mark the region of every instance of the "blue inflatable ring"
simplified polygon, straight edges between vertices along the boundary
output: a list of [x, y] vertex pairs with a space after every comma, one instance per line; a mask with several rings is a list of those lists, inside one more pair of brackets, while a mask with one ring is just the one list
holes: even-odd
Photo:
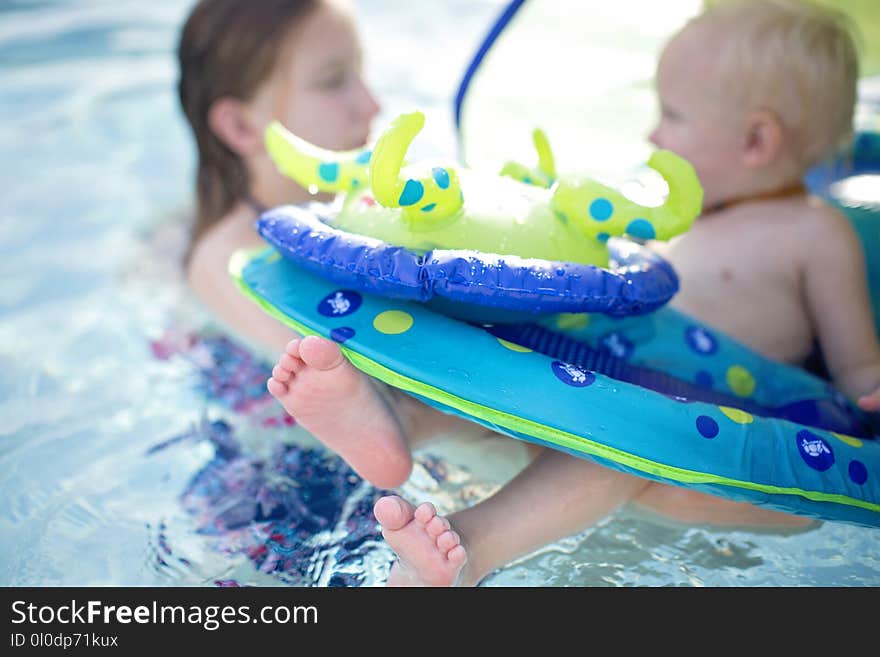
[[466, 417], [505, 434], [547, 446], [648, 478], [802, 515], [880, 527], [880, 442], [868, 419], [823, 381], [801, 370], [769, 361], [722, 335], [667, 307], [647, 315], [615, 319], [600, 314], [550, 315], [530, 324], [478, 326], [433, 311], [423, 303], [370, 294], [312, 273], [270, 248], [255, 256], [242, 253], [233, 258], [229, 269], [242, 291], [266, 311], [302, 334], [316, 334], [335, 339], [354, 366], [443, 410]]
[[678, 290], [678, 278], [671, 266], [656, 254], [624, 238], [608, 238], [610, 261], [608, 268], [590, 265], [460, 250], [435, 250], [419, 253], [369, 237], [332, 228], [332, 206], [315, 203], [305, 206], [283, 206], [263, 213], [256, 224], [260, 234], [287, 258], [304, 268], [350, 288], [391, 298], [431, 303], [434, 309], [465, 319], [488, 321], [510, 321], [514, 318], [544, 314], [598, 312], [614, 316], [622, 316], [650, 312], [666, 303]]

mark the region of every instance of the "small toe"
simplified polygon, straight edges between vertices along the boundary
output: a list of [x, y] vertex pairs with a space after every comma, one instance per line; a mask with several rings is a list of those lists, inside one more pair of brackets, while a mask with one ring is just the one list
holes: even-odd
[[467, 554], [465, 548], [459, 544], [450, 550], [446, 555], [448, 560], [453, 566], [460, 567], [467, 561]]
[[276, 380], [281, 383], [285, 383], [289, 382], [292, 376], [292, 372], [281, 365], [278, 364], [273, 367], [272, 372], [272, 378]]
[[286, 384], [273, 377], [267, 380], [267, 389], [273, 396], [278, 397], [282, 396], [287, 393], [288, 389]]
[[445, 518], [440, 516], [436, 516], [426, 524], [426, 531], [435, 538], [440, 536], [444, 532], [450, 530], [450, 522]]
[[282, 354], [278, 362], [278, 365], [287, 370], [295, 373], [302, 368], [302, 363], [301, 359], [291, 356], [288, 354]]
[[450, 530], [442, 533], [437, 537], [436, 542], [437, 547], [443, 552], [447, 552], [456, 546], [460, 544], [460, 536], [455, 532]]
[[419, 505], [415, 510], [414, 514], [417, 521], [424, 525], [428, 524], [432, 519], [436, 517], [436, 510], [433, 504], [426, 502]]

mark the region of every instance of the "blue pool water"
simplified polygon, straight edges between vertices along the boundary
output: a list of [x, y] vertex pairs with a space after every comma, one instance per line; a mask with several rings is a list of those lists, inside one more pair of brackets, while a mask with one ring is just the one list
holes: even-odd
[[[371, 586], [382, 584], [392, 560], [369, 513], [376, 492], [287, 418], [265, 392], [266, 362], [216, 327], [185, 289], [178, 268], [191, 201], [192, 146], [176, 104], [173, 46], [190, 1], [24, 0], [0, 4], [0, 278], [0, 585]], [[880, 584], [880, 531], [830, 522], [793, 536], [676, 525], [626, 509], [580, 535], [554, 544], [487, 578], [485, 586], [607, 586], [630, 585], [719, 586], [855, 586]], [[429, 1], [418, 14], [407, 0], [359, 1], [370, 74], [385, 104], [379, 123], [412, 106], [425, 110], [429, 121], [415, 148], [452, 156], [451, 98], [470, 52], [503, 2]], [[413, 500], [433, 499], [442, 513], [470, 504], [489, 493], [525, 462], [521, 445], [501, 438], [469, 446], [451, 437], [419, 452], [417, 468], [402, 492]]]

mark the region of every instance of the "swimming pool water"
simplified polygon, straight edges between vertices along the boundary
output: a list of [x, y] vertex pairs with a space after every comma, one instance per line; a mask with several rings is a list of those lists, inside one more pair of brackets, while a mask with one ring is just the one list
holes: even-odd
[[[266, 360], [221, 331], [192, 299], [179, 276], [178, 262], [184, 245], [193, 163], [192, 146], [176, 104], [174, 49], [178, 28], [191, 3], [173, 0], [144, 3], [92, 0], [5, 2], [0, 7], [0, 180], [0, 397], [0, 585], [236, 585], [369, 586], [382, 584], [391, 560], [368, 511], [377, 492], [295, 426], [265, 393]], [[676, 525], [626, 509], [583, 534], [552, 545], [487, 578], [484, 586], [651, 586], [880, 585], [880, 531], [834, 523], [792, 536]], [[429, 1], [417, 14], [405, 0], [358, 1], [371, 76], [384, 103], [379, 123], [412, 106], [425, 110], [429, 120], [414, 153], [454, 155], [450, 100], [469, 55], [503, 2]], [[420, 452], [415, 473], [402, 492], [415, 500], [432, 499], [446, 513], [488, 494], [525, 461], [520, 444], [499, 438], [470, 446], [450, 437]]]

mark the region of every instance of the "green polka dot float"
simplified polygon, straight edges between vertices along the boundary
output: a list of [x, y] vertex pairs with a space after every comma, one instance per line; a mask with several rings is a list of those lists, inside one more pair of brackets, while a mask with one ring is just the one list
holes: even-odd
[[535, 168], [511, 161], [497, 174], [430, 161], [409, 163], [405, 160], [411, 143], [423, 127], [424, 115], [417, 111], [397, 117], [371, 148], [344, 153], [326, 151], [304, 141], [276, 122], [267, 126], [265, 147], [280, 171], [307, 189], [337, 194], [330, 208], [291, 206], [270, 209], [259, 218], [258, 231], [286, 257], [313, 271], [321, 271], [338, 282], [366, 292], [425, 301], [436, 295], [454, 301], [445, 308], [463, 318], [501, 321], [500, 313], [604, 312], [619, 315], [647, 312], [665, 303], [678, 290], [678, 279], [669, 264], [628, 238], [666, 240], [689, 229], [702, 204], [702, 191], [692, 165], [669, 151], [656, 150], [646, 163], [664, 179], [668, 190], [654, 207], [637, 204], [615, 189], [588, 178], [558, 175], [546, 136], [538, 129], [533, 136], [539, 160]]
[[660, 173], [670, 188], [665, 203], [653, 208], [639, 205], [616, 190], [589, 178], [558, 177], [546, 136], [536, 130], [535, 141], [539, 157], [536, 169], [509, 162], [498, 175], [437, 163], [404, 164], [409, 145], [425, 124], [422, 112], [414, 112], [397, 117], [371, 149], [341, 153], [319, 149], [289, 132], [277, 121], [268, 126], [265, 137], [267, 150], [280, 171], [308, 189], [345, 194], [332, 226], [412, 249], [455, 248], [604, 266], [608, 265], [608, 254], [600, 237], [631, 235], [638, 238], [666, 240], [687, 230], [701, 209], [702, 190], [691, 164], [667, 150], [655, 150], [647, 165]]
[[479, 326], [451, 318], [419, 302], [392, 299], [341, 286], [323, 276], [307, 271], [270, 249], [258, 254], [240, 254], [230, 269], [241, 290], [265, 310], [300, 333], [322, 335], [338, 342], [347, 358], [359, 369], [432, 405], [520, 439], [539, 444], [653, 480], [816, 518], [880, 527], [880, 443], [869, 419], [825, 382], [799, 369], [771, 362], [724, 335], [666, 306], [646, 315], [613, 318], [603, 314], [558, 314], [535, 318], [528, 323]]

